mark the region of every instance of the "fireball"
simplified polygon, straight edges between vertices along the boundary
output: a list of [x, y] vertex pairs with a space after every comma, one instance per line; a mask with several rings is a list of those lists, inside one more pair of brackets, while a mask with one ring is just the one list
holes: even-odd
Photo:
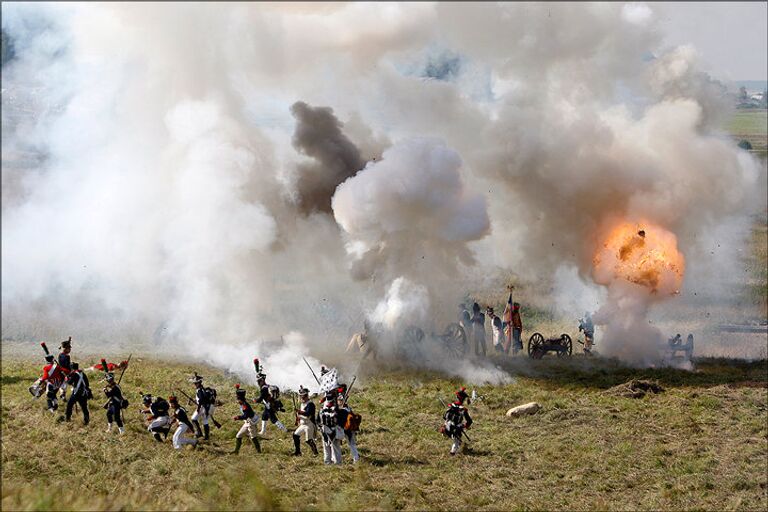
[[625, 222], [614, 227], [595, 253], [593, 260], [593, 276], [596, 282], [607, 286], [617, 280], [624, 280], [645, 287], [650, 293], [662, 295], [672, 295], [678, 293], [682, 283], [685, 269], [685, 258], [677, 249], [677, 238], [673, 233], [661, 227], [648, 222], [635, 223]]

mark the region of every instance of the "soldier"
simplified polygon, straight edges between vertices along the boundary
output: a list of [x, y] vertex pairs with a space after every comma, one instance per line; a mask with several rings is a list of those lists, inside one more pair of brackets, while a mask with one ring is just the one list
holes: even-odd
[[57, 393], [64, 381], [64, 374], [59, 365], [54, 360], [54, 356], [49, 354], [45, 356], [46, 364], [43, 369], [43, 375], [41, 381], [41, 385], [45, 385], [48, 410], [54, 414], [58, 407]]
[[494, 309], [492, 307], [488, 307], [486, 312], [491, 324], [492, 335], [494, 346], [496, 352], [504, 352], [503, 346], [504, 338], [502, 323], [501, 319], [494, 313]]
[[466, 333], [470, 333], [471, 323], [471, 317], [469, 312], [464, 304], [459, 304], [458, 308], [459, 310], [459, 323]]
[[59, 367], [60, 367], [64, 375], [64, 381], [61, 386], [60, 391], [60, 398], [66, 402], [67, 377], [71, 370], [71, 358], [70, 354], [71, 350], [71, 335], [69, 339], [62, 342], [60, 347], [61, 351], [57, 359]]
[[155, 440], [159, 442], [163, 441], [160, 435], [161, 433], [166, 440], [170, 429], [171, 422], [169, 414], [170, 405], [166, 400], [160, 397], [153, 398], [151, 394], [144, 394], [142, 397], [142, 402], [145, 408], [142, 412], [148, 416], [146, 418], [148, 422], [147, 430], [152, 433]]
[[452, 402], [444, 414], [444, 425], [441, 431], [447, 437], [451, 438], [453, 442], [450, 453], [453, 456], [458, 452], [462, 444], [462, 436], [465, 430], [470, 428], [473, 421], [467, 410], [463, 405], [464, 400], [468, 398], [464, 388], [462, 388], [456, 393], [457, 399]]
[[484, 324], [485, 324], [485, 316], [481, 311], [479, 304], [475, 302], [472, 307], [473, 313], [471, 320], [472, 329], [471, 333], [475, 346], [475, 355], [478, 356], [486, 356], [486, 336]]
[[66, 380], [72, 388], [71, 394], [66, 406], [65, 418], [66, 422], [71, 420], [72, 410], [77, 403], [82, 408], [84, 425], [89, 425], [89, 417], [88, 400], [93, 398], [92, 392], [89, 386], [89, 382], [87, 376], [79, 368], [79, 363], [71, 363], [71, 371]]
[[514, 302], [512, 309], [512, 330], [513, 350], [513, 354], [516, 354], [523, 349], [521, 336], [522, 332], [521, 307], [518, 302]]
[[177, 450], [182, 448], [186, 444], [191, 444], [195, 448], [198, 442], [196, 438], [190, 438], [183, 435], [188, 431], [192, 431], [193, 427], [190, 421], [186, 410], [179, 403], [177, 397], [171, 395], [168, 400], [172, 410], [173, 419], [178, 422], [178, 426], [172, 438], [173, 446]]
[[293, 456], [301, 456], [301, 436], [304, 435], [305, 441], [310, 447], [314, 455], [318, 455], [318, 450], [315, 442], [316, 432], [316, 426], [315, 422], [316, 410], [315, 404], [309, 398], [309, 390], [300, 385], [298, 392], [301, 403], [298, 410], [296, 411], [297, 415], [298, 428], [293, 432], [293, 438], [295, 449]]
[[268, 420], [275, 424], [281, 430], [287, 433], [287, 429], [283, 423], [278, 420], [277, 412], [285, 410], [282, 403], [279, 399], [279, 387], [267, 385], [266, 380], [266, 375], [263, 373], [258, 373], [257, 378], [257, 382], [260, 388], [260, 396], [253, 401], [262, 404], [264, 408], [261, 418], [261, 426], [260, 435], [264, 436]]
[[339, 424], [339, 417], [336, 399], [336, 393], [329, 391], [326, 392], [324, 404], [319, 416], [320, 420], [321, 432], [323, 440], [324, 464], [342, 464], [341, 443], [341, 439], [343, 435], [343, 431]]
[[124, 428], [121, 414], [125, 401], [120, 388], [115, 381], [113, 372], [106, 372], [106, 382], [107, 384], [103, 390], [108, 400], [103, 407], [107, 412], [107, 416], [108, 426], [106, 432], [111, 432], [113, 421], [117, 423], [119, 434], [124, 434]]
[[356, 443], [356, 433], [359, 428], [359, 420], [360, 416], [354, 413], [348, 403], [346, 403], [345, 396], [340, 393], [337, 398], [338, 412], [338, 424], [343, 428], [343, 432], [347, 440], [352, 458], [353, 464], [356, 464], [360, 458]]
[[583, 331], [585, 336], [585, 341], [583, 350], [586, 355], [591, 355], [591, 350], [594, 343], [594, 325], [591, 316], [589, 312], [585, 312], [584, 317], [580, 320], [579, 325], [579, 332]]
[[256, 416], [253, 410], [246, 400], [246, 390], [240, 388], [240, 384], [236, 384], [236, 398], [241, 410], [241, 414], [232, 418], [235, 420], [243, 420], [243, 425], [236, 434], [236, 445], [233, 454], [238, 454], [241, 448], [243, 435], [248, 434], [257, 452], [261, 453], [261, 449], [256, 428]]
[[[204, 437], [204, 440], [209, 440], [210, 429], [209, 424], [209, 420], [212, 416], [216, 406], [216, 390], [212, 388], [203, 386], [203, 378], [195, 373], [192, 380], [195, 384], [196, 390], [195, 400], [196, 404], [196, 408], [191, 418], [196, 430], [196, 437]], [[202, 417], [203, 422], [204, 434], [201, 431], [199, 421], [197, 421]]]
[[361, 359], [366, 359], [370, 354], [373, 360], [377, 360], [377, 347], [374, 339], [374, 335], [371, 331], [369, 322], [366, 319], [363, 324], [363, 332], [355, 333], [350, 340], [346, 348], [346, 352], [349, 352], [357, 348], [363, 355]]

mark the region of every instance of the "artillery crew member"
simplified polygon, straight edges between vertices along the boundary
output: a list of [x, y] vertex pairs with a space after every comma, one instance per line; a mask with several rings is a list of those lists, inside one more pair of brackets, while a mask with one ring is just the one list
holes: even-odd
[[285, 411], [282, 403], [279, 399], [279, 388], [267, 385], [265, 373], [258, 373], [257, 380], [260, 390], [260, 395], [255, 399], [254, 403], [260, 403], [265, 407], [261, 416], [261, 426], [260, 435], [265, 435], [268, 420], [275, 424], [282, 432], [287, 432], [285, 425], [277, 418], [277, 411]]
[[324, 464], [342, 464], [341, 443], [341, 439], [344, 434], [342, 429], [339, 425], [339, 416], [335, 393], [329, 391], [326, 393], [323, 407], [319, 413], [321, 430], [323, 442]]
[[579, 327], [579, 332], [583, 331], [585, 336], [585, 341], [583, 350], [585, 354], [589, 355], [594, 344], [594, 325], [591, 316], [589, 312], [585, 312], [583, 319], [580, 320]]
[[246, 399], [246, 390], [240, 388], [240, 384], [236, 384], [236, 398], [241, 410], [241, 414], [232, 418], [235, 420], [243, 420], [243, 425], [236, 434], [236, 444], [233, 453], [238, 454], [242, 444], [242, 437], [247, 433], [251, 440], [257, 452], [261, 452], [260, 442], [259, 444], [256, 421], [257, 422], [255, 413], [252, 408], [248, 403]]
[[342, 427], [344, 435], [347, 440], [352, 458], [353, 464], [356, 464], [360, 458], [356, 443], [356, 433], [359, 429], [359, 422], [360, 416], [352, 411], [352, 408], [345, 401], [345, 396], [340, 394], [337, 398], [338, 410], [338, 424]]
[[[196, 390], [195, 400], [196, 404], [196, 409], [191, 418], [196, 430], [197, 437], [204, 437], [205, 440], [209, 440], [210, 433], [209, 420], [212, 416], [215, 409], [216, 395], [216, 390], [212, 388], [203, 386], [203, 378], [195, 373], [192, 380], [195, 384]], [[204, 433], [201, 432], [199, 420], [202, 417]]]
[[161, 397], [153, 398], [151, 394], [146, 394], [142, 396], [142, 401], [145, 408], [143, 411], [147, 416], [148, 423], [147, 430], [152, 433], [156, 441], [162, 442], [161, 433], [165, 439], [170, 431], [170, 426], [171, 422], [169, 414], [170, 406], [166, 400]]
[[486, 356], [486, 345], [485, 320], [485, 316], [481, 311], [479, 304], [475, 302], [472, 307], [473, 313], [471, 319], [471, 336], [475, 346], [475, 356]]
[[41, 384], [45, 384], [46, 388], [47, 408], [51, 413], [55, 413], [58, 407], [58, 403], [57, 394], [64, 381], [64, 374], [60, 366], [54, 360], [54, 356], [49, 354], [45, 358], [47, 364], [44, 366]]
[[183, 435], [188, 431], [193, 431], [193, 427], [189, 419], [186, 409], [179, 404], [177, 397], [171, 395], [168, 400], [168, 401], [172, 409], [173, 418], [178, 422], [178, 426], [172, 438], [174, 448], [178, 450], [182, 448], [184, 444], [191, 444], [194, 448], [197, 444], [197, 439], [185, 436]]
[[90, 388], [88, 379], [84, 372], [80, 371], [78, 363], [71, 363], [71, 371], [67, 377], [67, 381], [71, 387], [72, 391], [66, 406], [65, 420], [70, 422], [73, 408], [77, 404], [82, 408], [84, 425], [89, 425], [89, 417], [88, 400], [94, 397]]
[[465, 429], [469, 429], [473, 421], [467, 410], [463, 405], [464, 400], [468, 398], [464, 388], [462, 388], [456, 393], [457, 399], [452, 402], [444, 414], [444, 425], [441, 431], [447, 437], [451, 438], [453, 442], [450, 453], [451, 455], [455, 455], [461, 447]]
[[115, 381], [113, 372], [106, 372], [106, 380], [107, 384], [103, 390], [108, 400], [104, 406], [107, 412], [107, 416], [108, 426], [106, 431], [111, 432], [113, 421], [117, 423], [119, 434], [125, 433], [121, 414], [125, 401], [120, 388]]
[[315, 405], [309, 398], [309, 390], [301, 385], [298, 392], [301, 403], [297, 413], [298, 428], [294, 432], [292, 437], [294, 442], [295, 450], [293, 455], [297, 456], [301, 456], [301, 436], [304, 435], [305, 441], [310, 447], [314, 455], [318, 455], [318, 450], [315, 442], [316, 430], [315, 418], [316, 414], [316, 409]]
[[488, 307], [486, 311], [491, 323], [492, 337], [494, 345], [496, 352], [503, 352], [504, 348], [503, 347], [504, 338], [502, 322], [500, 318], [494, 313], [494, 309], [492, 307]]

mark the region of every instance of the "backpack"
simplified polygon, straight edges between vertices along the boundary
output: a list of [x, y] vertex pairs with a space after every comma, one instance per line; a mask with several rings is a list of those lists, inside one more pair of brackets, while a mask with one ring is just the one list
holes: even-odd
[[444, 416], [445, 420], [455, 426], [461, 425], [463, 420], [463, 408], [450, 406]]
[[274, 385], [270, 385], [269, 388], [269, 393], [273, 400], [278, 400], [280, 395], [280, 390], [278, 386]]
[[204, 395], [208, 404], [215, 404], [216, 402], [217, 397], [217, 393], [215, 389], [213, 388], [208, 387], [204, 388]]
[[337, 426], [337, 411], [332, 408], [322, 408], [320, 415], [320, 421], [322, 425], [331, 429], [335, 429]]
[[361, 415], [350, 411], [347, 415], [345, 424], [344, 426], [344, 430], [349, 431], [359, 431], [360, 424], [362, 419]]

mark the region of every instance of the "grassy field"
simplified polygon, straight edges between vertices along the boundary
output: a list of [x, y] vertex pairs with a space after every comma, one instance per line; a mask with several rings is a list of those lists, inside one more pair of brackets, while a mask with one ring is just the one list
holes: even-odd
[[751, 109], [747, 110], [737, 110], [727, 124], [726, 129], [738, 140], [746, 139], [751, 143], [754, 150], [765, 151], [768, 147], [768, 110], [762, 109]]
[[[230, 391], [234, 382], [219, 371], [185, 362], [170, 362], [137, 357], [122, 386], [133, 404], [126, 412], [127, 432], [122, 436], [104, 433], [105, 419], [101, 397], [91, 402], [93, 422], [87, 429], [78, 421], [62, 424], [25, 390], [39, 372], [40, 360], [11, 354], [2, 359], [2, 510], [247, 509], [355, 510], [359, 509], [538, 510], [569, 509], [656, 510], [660, 509], [761, 510], [768, 508], [768, 367], [765, 361], [752, 363], [720, 360], [699, 360], [693, 373], [677, 370], [632, 370], [612, 361], [575, 357], [568, 361], [516, 359], [495, 361], [517, 377], [510, 385], [477, 387], [481, 399], [470, 407], [476, 423], [468, 434], [474, 439], [466, 455], [449, 457], [449, 441], [438, 434], [442, 409], [436, 397], [447, 399], [461, 382], [432, 374], [403, 372], [392, 369], [375, 374], [365, 366], [351, 402], [364, 419], [358, 442], [362, 456], [361, 464], [350, 465], [345, 445], [345, 466], [328, 468], [313, 456], [291, 457], [291, 437], [270, 427], [261, 455], [245, 444], [239, 456], [229, 455], [239, 423], [230, 419], [237, 411]], [[225, 427], [212, 431], [212, 441], [197, 450], [174, 451], [170, 443], [157, 444], [145, 431], [136, 408], [139, 390], [167, 395], [170, 388], [179, 385], [194, 370], [200, 370], [227, 400], [217, 415]], [[638, 399], [625, 397], [613, 387], [635, 378], [657, 380], [667, 391]], [[509, 407], [534, 400], [544, 406], [538, 414], [514, 420], [503, 415]]]

